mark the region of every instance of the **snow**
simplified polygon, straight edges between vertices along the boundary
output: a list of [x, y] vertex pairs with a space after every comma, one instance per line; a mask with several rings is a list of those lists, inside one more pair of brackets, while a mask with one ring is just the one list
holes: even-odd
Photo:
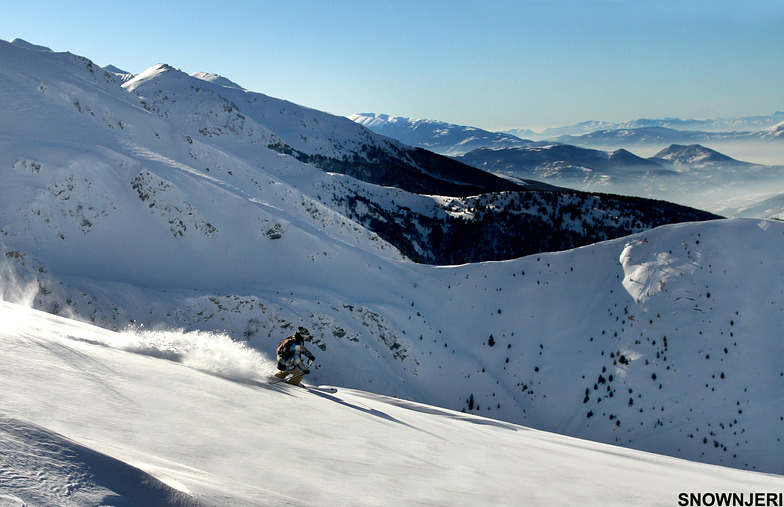
[[784, 131], [784, 120], [760, 132], [761, 135], [766, 136], [774, 136], [772, 137], [780, 136]]
[[495, 147], [524, 146], [532, 144], [532, 142], [507, 133], [493, 132], [486, 131], [475, 127], [455, 125], [440, 121], [392, 116], [383, 114], [363, 113], [348, 115], [349, 119], [370, 129], [377, 133], [391, 137], [409, 145], [421, 147], [434, 152], [449, 156], [455, 156], [462, 155], [478, 148], [487, 147]]
[[[199, 346], [205, 362], [194, 364], [137, 347], [133, 353], [122, 347], [141, 338], [117, 333], [7, 303], [0, 303], [2, 354], [0, 358], [0, 428], [0, 498], [4, 504], [111, 505], [388, 505], [395, 502], [410, 505], [551, 505], [555, 504], [614, 505], [673, 505], [681, 492], [738, 492], [781, 491], [784, 478], [695, 463], [556, 435], [486, 418], [345, 388], [332, 395], [267, 382], [268, 366], [251, 350], [238, 347], [225, 356], [222, 352], [236, 346], [216, 335], [204, 336]], [[240, 372], [222, 368], [244, 353], [256, 368]], [[156, 335], [158, 342], [186, 343], [192, 340], [174, 331]]]
[[232, 88], [242, 89], [242, 87], [228, 79], [217, 74], [204, 72], [197, 72], [190, 75], [202, 80], [221, 85], [222, 86]]
[[[784, 373], [781, 368], [784, 289], [784, 223], [748, 219], [670, 226], [574, 250], [499, 262], [439, 267], [418, 265], [327, 203], [360, 193], [382, 206], [393, 201], [420, 210], [448, 199], [415, 195], [324, 172], [266, 147], [277, 139], [340, 156], [359, 146], [395, 147], [347, 120], [157, 65], [124, 84], [83, 58], [0, 43], [3, 113], [0, 124], [0, 350], [0, 503], [94, 505], [113, 493], [141, 502], [126, 491], [148, 483], [148, 495], [213, 505], [388, 504], [674, 504], [681, 491], [780, 491], [782, 477], [738, 470], [743, 468], [782, 475], [781, 436], [784, 432]], [[335, 396], [267, 384], [275, 344], [299, 324], [312, 329], [317, 361], [307, 381], [341, 386]], [[50, 458], [29, 459], [41, 449], [56, 449]], [[108, 476], [92, 472], [100, 464], [118, 471]], [[42, 470], [54, 479], [36, 483]], [[470, 213], [456, 204], [451, 213]]]
[[[406, 118], [373, 113], [351, 114], [350, 119], [375, 131], [410, 144], [451, 156], [465, 163], [513, 180], [535, 180], [584, 191], [630, 195], [669, 201], [731, 217], [779, 218], [775, 209], [769, 210], [761, 201], [781, 196], [784, 152], [776, 137], [784, 131], [781, 113], [759, 117], [695, 121], [672, 118], [660, 120], [637, 120], [625, 123], [587, 122], [575, 126], [549, 130], [541, 135], [528, 131], [505, 131], [537, 142], [504, 138], [502, 133], [474, 135], [471, 128], [433, 120]], [[564, 157], [549, 162], [531, 160], [530, 153], [537, 150], [552, 150], [550, 157]], [[614, 163], [608, 166], [595, 160], [595, 156], [612, 159]], [[564, 153], [554, 150], [554, 141], [571, 150]], [[651, 158], [643, 160], [620, 148], [627, 148], [637, 155]], [[748, 132], [728, 132], [740, 127], [749, 128]], [[570, 144], [587, 148], [583, 155]], [[586, 159], [589, 147], [594, 155]]]
[[42, 51], [51, 52], [52, 50], [47, 47], [30, 43], [22, 39], [18, 38], [15, 38], [10, 41], [10, 43], [18, 47], [34, 51]]

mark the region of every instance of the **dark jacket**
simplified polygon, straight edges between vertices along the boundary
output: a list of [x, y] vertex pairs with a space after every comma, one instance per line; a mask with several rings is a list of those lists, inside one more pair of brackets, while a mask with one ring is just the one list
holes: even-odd
[[297, 340], [290, 347], [290, 353], [286, 359], [278, 355], [277, 360], [277, 366], [280, 371], [291, 371], [297, 369], [303, 371], [308, 369], [308, 364], [305, 363], [303, 356], [314, 362], [315, 357], [311, 352], [307, 350], [303, 341]]

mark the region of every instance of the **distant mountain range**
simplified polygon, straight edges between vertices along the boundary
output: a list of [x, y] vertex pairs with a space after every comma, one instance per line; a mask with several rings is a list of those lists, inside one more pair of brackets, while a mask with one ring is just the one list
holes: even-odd
[[349, 115], [350, 119], [376, 132], [399, 140], [409, 145], [422, 147], [435, 152], [451, 156], [461, 155], [478, 148], [533, 146], [539, 141], [556, 142], [589, 147], [605, 147], [609, 145], [616, 148], [653, 144], [661, 145], [678, 144], [691, 144], [713, 141], [778, 139], [784, 131], [784, 112], [777, 112], [771, 115], [709, 120], [682, 120], [673, 118], [657, 120], [636, 120], [620, 123], [594, 121], [556, 128], [550, 128], [538, 133], [528, 129], [513, 129], [500, 132], [492, 132], [470, 126], [458, 125], [430, 119], [416, 119], [377, 113], [365, 113]]
[[653, 119], [638, 119], [625, 122], [615, 122], [589, 121], [567, 126], [549, 128], [537, 133], [527, 129], [511, 129], [504, 132], [514, 135], [540, 140], [546, 139], [550, 140], [565, 136], [580, 136], [600, 131], [633, 130], [641, 129], [660, 128], [683, 131], [720, 132], [755, 132], [769, 128], [784, 122], [784, 112], [779, 111], [769, 115], [765, 115], [741, 117], [732, 117], [700, 120], [675, 118]]
[[[641, 158], [623, 149], [610, 152], [561, 144], [550, 144], [545, 146], [510, 148], [488, 148], [476, 150], [456, 158], [470, 165], [513, 179], [522, 178], [589, 191], [599, 191], [664, 199], [710, 210], [721, 214], [732, 210], [731, 201], [746, 194], [758, 195], [758, 190], [775, 189], [778, 183], [784, 181], [784, 166], [769, 167], [740, 161], [700, 145], [671, 145], [648, 158]], [[777, 212], [770, 217], [778, 217], [781, 213]]]
[[742, 162], [700, 145], [672, 145], [649, 158], [642, 158], [624, 149], [609, 152], [563, 144], [549, 144], [544, 146], [509, 148], [487, 148], [479, 149], [455, 158], [466, 163], [490, 172], [507, 176], [545, 181], [566, 186], [588, 182], [603, 183], [649, 180], [661, 177], [673, 177], [683, 172], [692, 172], [698, 169], [713, 168], [751, 168], [755, 165]]
[[656, 145], [670, 143], [731, 142], [754, 141], [770, 139], [784, 139], [781, 137], [784, 130], [784, 121], [759, 131], [721, 132], [691, 131], [674, 129], [660, 126], [599, 130], [577, 136], [573, 135], [564, 135], [553, 138], [552, 141], [583, 146], [633, 146]]
[[[415, 120], [376, 114], [352, 115], [352, 119], [391, 137], [400, 136], [413, 145], [426, 146], [473, 166], [516, 180], [539, 181], [585, 191], [606, 192], [667, 200], [719, 213], [732, 213], [741, 206], [747, 210], [772, 208], [755, 206], [755, 202], [784, 192], [782, 181], [784, 156], [784, 113], [778, 112], [774, 115], [703, 121], [670, 119], [660, 120], [638, 120], [624, 123], [586, 122], [575, 126], [549, 130], [540, 135], [527, 131], [487, 132], [469, 127], [428, 120]], [[758, 158], [774, 161], [775, 166], [742, 162], [704, 144], [753, 154]], [[549, 134], [556, 137], [546, 141], [503, 137], [511, 132], [539, 139]], [[777, 210], [762, 218], [784, 218], [784, 210]], [[722, 128], [742, 128], [758, 128], [753, 131], [717, 131]], [[636, 155], [628, 150], [654, 152], [646, 159]], [[718, 130], [684, 130], [698, 127]]]
[[625, 150], [619, 150], [608, 152], [562, 144], [548, 144], [543, 146], [512, 148], [488, 148], [478, 149], [456, 158], [466, 163], [490, 172], [516, 178], [529, 178], [566, 186], [576, 183], [591, 182], [605, 182], [639, 177], [651, 173], [670, 173], [670, 169], [655, 161], [641, 158]]
[[364, 113], [349, 116], [350, 119], [380, 134], [391, 137], [409, 145], [421, 147], [447, 156], [460, 155], [479, 148], [494, 147], [529, 146], [534, 142], [523, 139], [516, 135], [500, 132], [492, 132], [473, 127], [456, 125], [434, 120], [414, 119], [383, 114]]

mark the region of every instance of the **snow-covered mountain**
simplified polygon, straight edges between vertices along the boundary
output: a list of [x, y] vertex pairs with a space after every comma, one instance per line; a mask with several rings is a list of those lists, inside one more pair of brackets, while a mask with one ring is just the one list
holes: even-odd
[[587, 184], [606, 185], [610, 183], [636, 181], [659, 175], [666, 175], [672, 171], [658, 162], [641, 158], [625, 150], [607, 152], [562, 144], [546, 144], [541, 146], [497, 149], [479, 149], [457, 158], [466, 163], [490, 172], [516, 178], [532, 179], [574, 188], [578, 188]]
[[769, 198], [757, 199], [752, 199], [744, 202], [738, 207], [731, 207], [721, 212], [728, 216], [743, 217], [747, 217], [751, 218], [756, 217], [763, 216], [778, 220], [784, 220], [784, 194], [779, 194]]
[[494, 147], [527, 146], [534, 144], [525, 137], [526, 131], [515, 135], [499, 132], [491, 132], [474, 127], [457, 125], [435, 120], [417, 119], [373, 113], [352, 114], [348, 118], [378, 133], [398, 140], [409, 145], [424, 148], [440, 154], [451, 156], [461, 155], [479, 148]]
[[[440, 169], [466, 167], [439, 162], [426, 170], [421, 160], [442, 160], [376, 135], [353, 122], [253, 94], [215, 78], [202, 79], [159, 65], [124, 82], [84, 58], [0, 43], [4, 114], [0, 116], [0, 293], [3, 299], [121, 331], [128, 326], [194, 331], [173, 347], [170, 331], [163, 331], [142, 348], [160, 357], [179, 359], [209, 331], [218, 331], [269, 358], [277, 342], [299, 324], [312, 329], [317, 362], [311, 380], [389, 395], [570, 435], [710, 463], [782, 473], [778, 450], [784, 422], [780, 410], [784, 379], [778, 359], [781, 354], [782, 223], [748, 220], [689, 223], [648, 230], [645, 208], [661, 206], [659, 217], [678, 211], [664, 203], [562, 192], [493, 192], [476, 196], [421, 195], [326, 171], [313, 165], [372, 168], [392, 159], [451, 188], [465, 188], [479, 171], [461, 171], [454, 179]], [[382, 206], [388, 214], [367, 215], [390, 226], [397, 210], [408, 210], [440, 221], [485, 222], [492, 213], [545, 217], [544, 223], [586, 238], [601, 223], [636, 235], [558, 253], [542, 253], [513, 260], [445, 266], [417, 265], [347, 211]], [[451, 230], [479, 248], [499, 238], [529, 239], [518, 230], [498, 227], [494, 235], [474, 236], [471, 228]], [[549, 237], [554, 249], [569, 248], [562, 235]], [[62, 434], [42, 418], [31, 422]], [[427, 243], [445, 242], [434, 233]]]
[[[510, 178], [524, 178], [591, 192], [606, 192], [667, 200], [721, 214], [730, 210], [741, 201], [749, 208], [754, 202], [783, 190], [784, 166], [767, 166], [743, 162], [701, 145], [671, 145], [645, 160], [623, 149], [610, 152], [560, 144], [550, 144], [534, 147], [476, 150], [456, 158], [472, 166]], [[759, 218], [774, 218], [766, 215]]]
[[[513, 182], [444, 157], [382, 137], [349, 120], [248, 91], [223, 77], [202, 73], [190, 76], [167, 65], [155, 65], [136, 77], [99, 70], [88, 59], [5, 43], [3, 49], [8, 58], [9, 83], [27, 81], [23, 86], [4, 89], [5, 102], [21, 105], [5, 117], [7, 133], [6, 165], [27, 174], [18, 184], [29, 190], [43, 185], [53, 189], [40, 199], [62, 194], [62, 201], [75, 202], [62, 192], [62, 178], [72, 178], [74, 169], [83, 172], [76, 183], [66, 184], [85, 195], [94, 178], [107, 178], [107, 171], [91, 169], [98, 165], [121, 173], [116, 176], [131, 184], [129, 208], [147, 210], [147, 203], [171, 224], [171, 234], [199, 231], [209, 235], [221, 228], [203, 219], [214, 199], [196, 204], [187, 195], [206, 186], [228, 192], [233, 204], [217, 204], [223, 214], [235, 205], [259, 208], [269, 202], [285, 200], [290, 185], [303, 197], [294, 214], [308, 213], [319, 224], [328, 216], [350, 228], [362, 225], [392, 244], [407, 256], [424, 262], [447, 263], [505, 259], [533, 252], [579, 246], [674, 221], [704, 219], [710, 216], [672, 206], [649, 212], [635, 201], [607, 203], [593, 197], [592, 209], [603, 209], [604, 213], [587, 217], [589, 227], [576, 230], [534, 212], [542, 200], [554, 199], [525, 192], [529, 205], [509, 213], [498, 205], [505, 197], [484, 210], [482, 221], [475, 218], [472, 195], [494, 191], [553, 190], [543, 183]], [[139, 218], [123, 212], [114, 205], [128, 198], [128, 188], [103, 191], [100, 215], [133, 222], [122, 227], [139, 227]], [[79, 215], [82, 230], [98, 218], [82, 201], [72, 215]], [[628, 209], [636, 209], [632, 228], [606, 218]], [[267, 215], [262, 220], [276, 238], [284, 227]], [[240, 232], [231, 242], [259, 235], [251, 221], [243, 223], [252, 230]], [[554, 198], [557, 207], [586, 197], [560, 195]], [[509, 226], [520, 232], [507, 241], [496, 233]], [[42, 146], [50, 143], [57, 152], [45, 161]], [[17, 191], [8, 198], [31, 202], [37, 200]], [[50, 168], [60, 167], [63, 160], [70, 160], [62, 177]], [[70, 81], [64, 86], [59, 75], [66, 66]], [[407, 191], [450, 196], [448, 201]], [[29, 157], [31, 138], [41, 153]], [[57, 108], [61, 120], [53, 122], [49, 108]], [[46, 223], [51, 230], [61, 226], [49, 216]], [[24, 167], [39, 167], [45, 162], [50, 170], [34, 171]], [[66, 148], [58, 143], [69, 136], [72, 140]], [[49, 202], [52, 213], [62, 202]], [[15, 133], [23, 120], [27, 129]], [[353, 176], [348, 179], [325, 171]], [[344, 222], [347, 215], [356, 223]], [[121, 252], [117, 262], [125, 261]]]
[[761, 133], [767, 131], [768, 129], [757, 132], [721, 132], [687, 131], [658, 126], [652, 127], [624, 128], [593, 131], [579, 136], [564, 135], [552, 139], [557, 142], [592, 148], [623, 147], [632, 148], [636, 147], [659, 146], [674, 144], [706, 144], [750, 142], [762, 138]]
[[408, 191], [449, 195], [472, 195], [479, 192], [513, 190], [517, 187], [502, 179], [420, 149], [415, 149], [378, 135], [349, 120], [260, 94], [247, 91], [225, 78], [213, 74], [199, 73], [190, 76], [168, 65], [161, 64], [150, 68], [123, 84], [123, 88], [139, 95], [145, 108], [183, 129], [197, 132], [202, 139], [254, 165], [259, 165], [258, 154], [260, 147], [268, 148], [329, 171], [341, 173], [375, 184], [398, 187]]
[[751, 166], [752, 164], [741, 162], [718, 152], [700, 145], [672, 145], [654, 155], [653, 160], [671, 163], [686, 170], [695, 167], [700, 168], [704, 168], [708, 166], [724, 166], [728, 165]]
[[784, 111], [763, 116], [733, 117], [699, 120], [674, 118], [652, 119], [639, 119], [623, 122], [587, 121], [572, 125], [547, 128], [539, 133], [527, 128], [510, 129], [498, 132], [490, 132], [476, 127], [459, 125], [432, 119], [416, 119], [379, 113], [359, 113], [348, 117], [376, 132], [399, 140], [413, 146], [419, 146], [449, 156], [460, 155], [478, 148], [534, 145], [536, 141], [554, 141], [578, 145], [604, 148], [606, 142], [624, 142], [614, 147], [653, 144], [693, 143], [729, 139], [752, 139], [760, 136], [765, 137], [765, 132], [773, 131], [784, 122]]
[[759, 132], [760, 137], [773, 138], [779, 138], [784, 136], [784, 121]]
[[761, 123], [756, 130], [732, 131], [679, 130], [672, 128], [660, 126], [614, 128], [593, 131], [582, 135], [566, 135], [553, 138], [552, 141], [590, 148], [605, 150], [613, 150], [624, 148], [646, 155], [652, 154], [673, 144], [682, 145], [700, 144], [720, 152], [726, 153], [739, 160], [749, 160], [757, 164], [772, 165], [784, 165], [784, 148], [777, 133], [782, 120], [778, 120], [778, 124]]
[[[738, 208], [759, 209], [755, 204], [784, 190], [781, 183], [784, 149], [778, 141], [784, 112], [768, 116], [697, 121], [668, 118], [661, 120], [636, 120], [622, 123], [588, 122], [561, 129], [550, 129], [543, 133], [508, 131], [500, 134], [514, 134], [541, 141], [520, 143], [506, 143], [495, 134], [474, 135], [477, 129], [430, 120], [413, 120], [378, 114], [352, 115], [352, 119], [374, 130], [419, 146], [431, 146], [475, 167], [526, 182], [540, 181], [586, 191], [605, 192], [668, 200], [714, 212]], [[713, 152], [712, 157], [678, 157], [677, 164], [671, 164], [659, 153], [672, 155], [674, 149], [686, 150], [685, 146], [699, 146], [699, 150]], [[719, 153], [719, 149], [750, 158], [757, 163], [748, 164]], [[705, 172], [707, 160], [718, 171], [709, 175]], [[628, 150], [646, 154], [647, 160], [632, 154]], [[670, 181], [673, 170], [678, 172], [677, 182]], [[741, 126], [756, 130], [738, 131]], [[710, 144], [711, 149], [697, 143]]]
[[723, 132], [737, 132], [742, 131], [753, 132], [762, 130], [784, 121], [784, 112], [776, 112], [770, 115], [764, 115], [740, 117], [724, 117], [700, 120], [694, 119], [667, 118], [653, 119], [638, 119], [622, 122], [588, 121], [572, 125], [549, 128], [537, 133], [531, 133], [526, 129], [511, 129], [504, 132], [514, 135], [521, 131], [526, 133], [527, 138], [539, 140], [551, 140], [563, 136], [580, 136], [599, 131], [608, 131], [638, 129], [661, 128], [682, 131]]
[[[176, 333], [116, 333], [0, 302], [0, 345], [0, 505], [57, 505], [64, 506], [119, 505], [234, 506], [267, 505], [479, 505], [566, 505], [673, 505], [684, 494], [709, 499], [720, 492], [749, 495], [755, 492], [779, 492], [784, 486], [783, 477], [710, 466], [574, 439], [477, 416], [344, 388], [332, 394], [267, 383], [264, 357], [219, 335], [182, 336]], [[160, 345], [181, 345], [160, 356]]]

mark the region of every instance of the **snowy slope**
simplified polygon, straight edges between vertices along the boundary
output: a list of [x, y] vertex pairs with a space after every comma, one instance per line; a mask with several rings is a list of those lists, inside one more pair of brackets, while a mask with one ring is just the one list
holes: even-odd
[[[30, 50], [3, 43], [1, 74], [0, 98], [12, 105], [0, 121], [4, 134], [0, 167], [9, 182], [5, 230], [26, 244], [24, 251], [58, 250], [85, 243], [112, 244], [107, 237], [122, 229], [139, 236], [139, 244], [152, 241], [151, 260], [157, 266], [178, 244], [189, 243], [189, 254], [222, 259], [226, 244], [246, 243], [245, 250], [225, 259], [233, 265], [254, 264], [281, 252], [267, 239], [298, 239], [298, 233], [282, 233], [303, 227], [362, 249], [390, 249], [389, 241], [405, 255], [424, 262], [456, 263], [510, 258], [537, 251], [569, 248], [671, 222], [709, 218], [707, 214], [671, 207], [643, 215], [633, 228], [620, 228], [605, 220], [590, 218], [578, 234], [531, 210], [513, 209], [512, 213], [526, 216], [511, 223], [503, 216], [507, 210], [494, 205], [481, 220], [470, 214], [456, 219], [433, 194], [468, 199], [487, 188], [500, 191], [534, 189], [546, 199], [553, 188], [544, 184], [522, 185], [423, 150], [415, 150], [371, 132], [353, 122], [242, 89], [222, 77], [202, 73], [190, 76], [167, 65], [157, 65], [130, 79], [95, 67], [90, 61], [72, 55]], [[136, 267], [140, 259], [129, 259], [130, 249], [120, 247], [111, 253], [110, 274]], [[58, 238], [53, 242], [32, 237], [42, 232], [31, 223], [39, 221]], [[504, 245], [499, 229], [521, 229], [510, 246]], [[537, 241], [519, 238], [528, 229], [549, 231]], [[636, 211], [652, 207], [629, 199], [623, 207]], [[615, 206], [596, 199], [595, 207], [613, 215]], [[474, 238], [482, 238], [485, 248], [472, 253]], [[185, 274], [172, 272], [180, 285]], [[195, 247], [204, 238], [210, 246]], [[425, 193], [412, 195], [406, 188]]]
[[383, 136], [378, 135], [346, 118], [332, 115], [261, 94], [247, 91], [219, 76], [201, 73], [190, 76], [168, 65], [161, 64], [152, 67], [123, 84], [124, 88], [140, 96], [144, 107], [191, 134], [237, 156], [256, 167], [268, 166], [263, 158], [259, 160], [259, 148], [267, 148], [330, 171], [349, 175], [363, 181], [388, 186], [393, 186], [420, 193], [438, 193], [448, 195], [469, 195], [485, 191], [514, 190], [517, 186], [503, 179], [427, 151], [415, 149]]
[[[68, 54], [44, 53], [34, 60], [5, 42], [0, 49], [16, 71], [5, 76], [17, 82], [4, 83], [3, 92], [10, 111], [0, 117], [0, 164], [3, 168], [2, 198], [7, 213], [2, 224], [3, 235], [16, 240], [16, 248], [39, 253], [48, 267], [65, 269], [74, 262], [93, 266], [92, 277], [126, 281], [147, 286], [181, 286], [187, 278], [189, 286], [228, 284], [244, 280], [246, 271], [255, 265], [281, 262], [280, 247], [290, 241], [302, 245], [330, 242], [362, 249], [370, 248], [400, 259], [400, 255], [378, 237], [308, 197], [273, 174], [260, 172], [237, 157], [199, 140], [144, 109], [109, 73], [94, 68], [89, 61]], [[294, 178], [325, 178], [323, 172], [266, 149], [259, 151], [256, 161]], [[193, 280], [190, 265], [218, 260], [221, 269], [203, 273], [199, 281]], [[118, 235], [148, 246], [143, 257], [118, 240]], [[46, 76], [45, 81], [31, 82], [28, 75]], [[300, 248], [300, 257], [307, 260], [313, 255]], [[46, 122], [22, 120], [26, 117], [47, 118]], [[220, 209], [213, 208], [216, 197], [221, 201]]]
[[736, 202], [734, 207], [729, 208], [723, 212], [728, 216], [747, 217], [752, 217], [763, 216], [778, 220], [784, 220], [784, 194], [779, 194], [769, 198], [757, 199], [753, 199], [744, 203], [739, 206]]
[[[448, 410], [342, 388], [335, 395], [269, 384], [264, 375], [264, 358], [219, 336], [205, 336], [201, 344], [182, 356], [157, 357], [149, 348], [151, 335], [115, 333], [1, 302], [0, 364], [0, 501], [5, 505], [346, 505], [477, 505], [547, 505], [560, 504], [605, 505], [673, 505], [682, 493], [728, 493], [781, 492], [784, 478], [705, 465], [578, 440]], [[174, 341], [182, 337], [161, 335], [158, 339]], [[238, 362], [248, 367], [238, 372]]]
[[[223, 332], [269, 358], [277, 342], [299, 324], [315, 332], [313, 380], [395, 396], [577, 436], [712, 463], [781, 473], [780, 452], [782, 378], [776, 358], [781, 356], [782, 223], [749, 220], [686, 224], [557, 254], [542, 254], [505, 262], [437, 267], [415, 265], [375, 234], [320, 202], [320, 193], [346, 198], [362, 190], [382, 204], [393, 200], [411, 209], [426, 209], [438, 201], [451, 216], [477, 217], [509, 195], [473, 199], [470, 207], [448, 197], [422, 196], [365, 184], [346, 176], [331, 174], [262, 145], [297, 133], [238, 117], [234, 106], [212, 93], [219, 89], [242, 94], [243, 90], [156, 66], [134, 81], [146, 95], [130, 94], [115, 76], [76, 56], [43, 51], [33, 59], [27, 49], [1, 43], [4, 114], [0, 116], [0, 294], [2, 298], [121, 331], [129, 326]], [[558, 196], [541, 195], [542, 203], [516, 212], [546, 215], [553, 222], [578, 232], [604, 220], [640, 231], [638, 219], [571, 195], [566, 207], [553, 205]], [[341, 150], [329, 140], [304, 134], [320, 132], [312, 116], [305, 123], [298, 149]], [[624, 280], [628, 277], [650, 288], [644, 297]], [[174, 95], [157, 94], [156, 80]], [[362, 129], [345, 119], [335, 127]], [[198, 93], [216, 100], [193, 100]]]
[[673, 226], [559, 254], [545, 254], [512, 261], [440, 268], [366, 258], [361, 265], [337, 255], [318, 260], [318, 270], [302, 273], [295, 259], [256, 276], [250, 271], [244, 284], [223, 291], [156, 289], [71, 277], [41, 275], [32, 257], [6, 252], [13, 275], [5, 274], [5, 300], [16, 299], [50, 311], [87, 318], [108, 327], [123, 329], [130, 320], [149, 328], [161, 324], [193, 330], [224, 330], [270, 358], [277, 341], [296, 325], [308, 325], [317, 337], [313, 348], [318, 358], [312, 379], [392, 395], [585, 438], [711, 463], [781, 473], [780, 436], [784, 430], [784, 371], [781, 367], [784, 283], [784, 268], [777, 253], [784, 247], [784, 223], [751, 220], [735, 220]]

